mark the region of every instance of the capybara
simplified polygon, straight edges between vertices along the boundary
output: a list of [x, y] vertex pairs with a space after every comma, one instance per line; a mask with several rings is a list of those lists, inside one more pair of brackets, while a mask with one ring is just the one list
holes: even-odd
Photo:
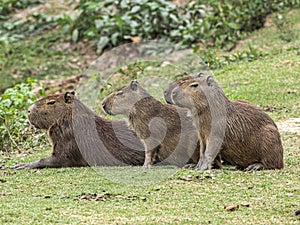
[[[193, 126], [191, 118], [187, 116], [187, 110], [170, 105], [164, 105], [153, 97], [136, 81], [132, 81], [129, 85], [126, 85], [116, 90], [106, 97], [103, 102], [103, 108], [105, 112], [111, 115], [117, 115], [119, 114], [128, 117], [129, 121], [139, 138], [143, 141], [145, 148], [145, 158], [144, 167], [148, 168], [152, 166], [155, 159], [159, 162], [175, 165], [180, 167], [192, 162], [198, 163], [199, 153], [197, 153], [197, 132], [195, 126]], [[216, 161], [216, 166], [221, 167], [220, 162]]]
[[279, 132], [276, 125], [272, 119], [258, 107], [244, 101], [232, 101], [227, 98], [218, 84], [212, 76], [200, 76], [196, 78], [183, 79], [177, 82], [176, 87], [172, 89], [172, 102], [181, 107], [188, 108], [192, 115], [193, 119], [198, 131], [198, 135], [200, 143], [200, 159], [195, 169], [203, 170], [210, 168], [213, 160], [219, 154], [226, 161], [240, 169], [252, 170], [273, 169], [280, 169], [284, 167], [283, 158], [283, 149]]
[[135, 134], [133, 130], [129, 128], [126, 120], [107, 120], [96, 115], [79, 100], [76, 97], [74, 92], [67, 92], [63, 94], [50, 95], [35, 102], [28, 110], [28, 116], [31, 123], [37, 128], [47, 130], [53, 146], [53, 151], [50, 157], [41, 159], [34, 162], [13, 166], [17, 169], [43, 168], [48, 167], [67, 167], [90, 166], [110, 166], [133, 165], [143, 165], [144, 159], [144, 147], [141, 141]]

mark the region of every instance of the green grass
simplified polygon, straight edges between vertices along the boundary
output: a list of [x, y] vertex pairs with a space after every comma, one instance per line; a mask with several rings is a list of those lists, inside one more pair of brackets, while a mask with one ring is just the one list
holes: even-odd
[[[285, 168], [278, 171], [267, 171], [249, 172], [237, 171], [230, 167], [225, 167], [221, 170], [213, 170], [201, 172], [186, 169], [156, 168], [147, 172], [138, 167], [116, 168], [104, 168], [97, 170], [90, 168], [70, 168], [16, 171], [5, 167], [0, 170], [0, 224], [149, 224], [299, 224], [300, 217], [293, 217], [292, 213], [300, 208], [300, 184], [299, 180], [300, 168], [300, 135], [293, 133], [282, 133], [282, 138], [284, 149]], [[300, 117], [299, 102], [300, 73], [299, 56], [299, 42], [297, 38], [289, 42], [282, 40], [274, 26], [257, 31], [249, 38], [250, 44], [266, 52], [267, 56], [249, 62], [245, 60], [235, 62], [214, 71], [214, 75], [222, 86], [227, 96], [231, 99], [243, 99], [260, 106], [276, 106], [275, 111], [267, 113], [277, 122], [291, 117]], [[0, 165], [11, 166], [18, 162], [28, 162], [47, 156], [51, 153], [50, 146], [42, 149], [33, 148], [30, 152], [14, 153], [0, 153]], [[299, 10], [290, 13], [295, 24], [300, 24]], [[240, 206], [234, 211], [227, 211], [224, 207], [233, 204]], [[92, 197], [94, 193], [107, 195], [97, 201]], [[158, 92], [157, 97], [162, 96], [162, 92]], [[113, 88], [118, 86], [117, 82]]]
[[0, 67], [1, 71], [0, 80], [0, 90], [4, 90], [5, 88], [10, 87], [22, 81], [27, 77], [34, 77], [38, 79], [55, 79], [75, 75], [79, 75], [82, 69], [82, 65], [75, 64], [79, 61], [80, 53], [75, 51], [65, 50], [60, 47], [64, 44], [63, 36], [56, 30], [42, 36], [34, 37], [29, 40], [23, 40], [15, 42], [10, 42], [6, 44], [0, 44]]
[[[300, 207], [299, 203], [300, 191], [298, 176], [300, 172], [299, 163], [299, 137], [291, 134], [284, 134], [283, 138], [285, 150], [285, 159], [286, 165], [285, 169], [278, 171], [270, 171], [248, 172], [236, 171], [229, 166], [222, 170], [212, 170], [201, 173], [190, 170], [176, 170], [162, 181], [143, 185], [132, 180], [125, 184], [117, 181], [117, 177], [110, 179], [108, 174], [98, 173], [91, 168], [79, 168], [51, 169], [22, 171], [4, 170], [0, 171], [2, 180], [1, 187], [1, 223], [17, 223], [21, 220], [23, 224], [52, 223], [64, 224], [68, 223], [109, 224], [153, 224], [157, 223], [168, 224], [172, 223], [197, 224], [224, 224], [299, 224], [299, 219], [290, 215]], [[118, 195], [105, 198], [98, 201], [93, 199], [87, 200], [79, 197], [96, 193], [101, 194], [106, 193]], [[231, 204], [240, 205], [236, 211], [228, 211], [223, 208]], [[123, 180], [121, 171], [117, 168], [110, 168], [110, 172], [115, 171]], [[153, 179], [157, 174], [153, 171], [149, 179]], [[191, 181], [184, 180], [185, 176], [191, 179]], [[245, 204], [250, 207], [241, 206]]]

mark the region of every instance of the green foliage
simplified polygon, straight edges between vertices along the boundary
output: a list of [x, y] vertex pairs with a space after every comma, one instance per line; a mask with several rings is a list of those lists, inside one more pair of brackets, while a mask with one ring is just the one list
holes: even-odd
[[82, 39], [86, 40], [93, 39], [96, 43], [98, 53], [102, 52], [104, 48], [115, 46], [128, 41], [137, 36], [146, 39], [166, 39], [188, 46], [201, 42], [210, 43], [216, 46], [227, 47], [231, 48], [234, 43], [250, 32], [263, 26], [266, 16], [270, 13], [288, 8], [300, 7], [300, 0], [287, 0], [283, 1], [263, 0], [252, 1], [242, 0], [224, 0], [220, 1], [210, 0], [202, 1], [200, 0], [192, 1], [183, 8], [176, 7], [171, 1], [165, 0], [155, 0], [131, 1], [119, 0], [115, 1], [109, 0], [99, 2], [94, 0], [90, 1], [81, 0], [76, 7], [78, 14], [65, 15], [57, 21], [63, 26], [63, 30], [71, 34], [73, 43]]
[[200, 57], [207, 66], [211, 69], [218, 69], [231, 64], [233, 63], [237, 63], [242, 61], [246, 61], [250, 62], [256, 60], [266, 57], [268, 54], [267, 52], [263, 52], [255, 48], [250, 45], [248, 45], [248, 49], [230, 54], [226, 54], [218, 55], [216, 53], [217, 49], [213, 48], [209, 48], [201, 50], [198, 51], [200, 56]]
[[21, 40], [34, 35], [38, 35], [45, 31], [45, 30], [49, 30], [53, 28], [57, 25], [56, 18], [53, 18], [45, 14], [41, 13], [33, 13], [27, 20], [23, 21], [7, 21], [0, 24], [0, 44], [3, 43], [7, 43], [16, 41]]
[[[0, 149], [3, 151], [10, 151], [17, 148], [19, 151], [20, 149], [19, 145], [22, 145], [22, 148], [27, 146], [25, 141], [26, 139], [31, 141], [30, 145], [33, 146], [37, 145], [42, 135], [34, 134], [28, 128], [27, 108], [37, 99], [31, 88], [38, 82], [34, 79], [28, 78], [25, 83], [18, 84], [12, 88], [8, 88], [4, 93], [0, 95], [0, 135], [2, 138], [0, 141]], [[44, 92], [41, 88], [39, 91], [39, 95], [44, 95]]]
[[22, 9], [45, 2], [42, 0], [1, 0], [0, 5], [0, 20], [7, 19], [7, 16], [11, 13], [15, 11], [17, 9]]

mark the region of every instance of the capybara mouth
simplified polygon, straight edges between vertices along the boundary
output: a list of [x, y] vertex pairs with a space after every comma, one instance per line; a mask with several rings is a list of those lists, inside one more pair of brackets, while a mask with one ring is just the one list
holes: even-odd
[[106, 106], [103, 106], [102, 108], [104, 113], [110, 115], [112, 115], [110, 111], [108, 110]]
[[167, 99], [165, 99], [166, 101], [166, 103], [173, 105], [173, 103]]
[[35, 117], [31, 114], [29, 114], [28, 117], [30, 124], [34, 126], [35, 128], [40, 129], [41, 129], [39, 125], [37, 125], [34, 121]]

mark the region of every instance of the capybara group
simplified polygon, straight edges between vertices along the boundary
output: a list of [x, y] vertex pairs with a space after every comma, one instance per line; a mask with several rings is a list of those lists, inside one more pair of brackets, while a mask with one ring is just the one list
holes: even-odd
[[170, 105], [164, 105], [153, 97], [136, 81], [132, 81], [129, 85], [126, 85], [116, 90], [106, 97], [103, 102], [103, 108], [108, 114], [115, 115], [119, 114], [128, 117], [130, 123], [138, 136], [143, 141], [145, 148], [145, 158], [144, 167], [149, 168], [156, 161], [179, 166], [183, 166], [189, 161], [190, 157], [195, 164], [198, 160], [198, 154], [194, 154], [197, 149], [197, 135], [196, 128], [193, 126], [191, 118], [187, 116], [187, 110]]
[[76, 97], [74, 92], [68, 92], [61, 94], [50, 95], [39, 100], [32, 105], [28, 110], [28, 116], [31, 123], [38, 128], [47, 130], [53, 146], [53, 151], [50, 157], [41, 159], [30, 163], [17, 165], [13, 168], [20, 169], [40, 168], [49, 167], [67, 167], [90, 166], [110, 166], [133, 165], [143, 165], [145, 152], [144, 154], [143, 145], [140, 140], [128, 126], [126, 121], [116, 120], [113, 121], [102, 118], [96, 115], [81, 102]]
[[169, 97], [171, 94], [171, 102], [181, 107], [184, 107], [189, 109], [198, 131], [198, 136], [200, 143], [200, 158], [198, 163], [196, 169], [202, 170], [210, 168], [212, 162], [218, 154], [226, 161], [240, 169], [251, 170], [274, 169], [280, 169], [284, 167], [283, 158], [283, 149], [279, 132], [276, 125], [272, 119], [258, 107], [244, 101], [232, 101], [227, 98], [218, 84], [212, 76], [199, 75], [198, 77], [193, 77], [183, 78], [171, 84], [171, 88], [167, 89]]

